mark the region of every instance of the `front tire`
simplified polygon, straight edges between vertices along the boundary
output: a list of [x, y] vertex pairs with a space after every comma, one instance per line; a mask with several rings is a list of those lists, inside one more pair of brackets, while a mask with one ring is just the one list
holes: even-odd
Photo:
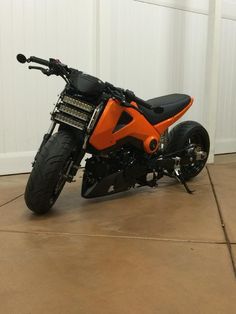
[[56, 201], [60, 194], [66, 182], [65, 174], [70, 163], [73, 151], [75, 147], [75, 141], [73, 134], [68, 131], [59, 131], [52, 136], [37, 155], [37, 159], [28, 181], [25, 192], [25, 201], [28, 208], [35, 213], [40, 214], [44, 214], [48, 212]]
[[181, 172], [183, 177], [186, 181], [196, 176], [201, 172], [205, 165], [209, 154], [210, 144], [209, 136], [207, 131], [202, 125], [197, 122], [193, 121], [186, 121], [177, 125], [170, 131], [169, 138], [169, 143], [166, 150], [166, 153], [169, 154], [180, 151], [186, 148], [191, 144], [195, 145], [197, 149], [202, 150], [205, 154], [205, 158], [201, 160], [195, 160], [192, 164], [181, 166]]

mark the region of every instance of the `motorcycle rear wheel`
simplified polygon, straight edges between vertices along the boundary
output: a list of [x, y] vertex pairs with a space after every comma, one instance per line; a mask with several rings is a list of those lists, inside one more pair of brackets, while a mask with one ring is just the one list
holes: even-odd
[[75, 147], [75, 140], [72, 133], [63, 130], [54, 134], [42, 148], [37, 157], [35, 164], [28, 180], [24, 196], [27, 207], [36, 214], [44, 214], [48, 212], [54, 204], [59, 196], [66, 182], [65, 174], [70, 163], [73, 151]]
[[183, 177], [186, 181], [196, 176], [201, 172], [205, 165], [209, 154], [210, 144], [209, 136], [207, 131], [202, 125], [197, 122], [193, 121], [186, 121], [177, 125], [170, 131], [169, 136], [169, 143], [167, 147], [166, 153], [169, 154], [175, 152], [180, 151], [192, 144], [196, 145], [196, 147], [206, 153], [206, 157], [202, 160], [196, 160], [191, 164], [185, 166], [181, 166], [181, 172]]

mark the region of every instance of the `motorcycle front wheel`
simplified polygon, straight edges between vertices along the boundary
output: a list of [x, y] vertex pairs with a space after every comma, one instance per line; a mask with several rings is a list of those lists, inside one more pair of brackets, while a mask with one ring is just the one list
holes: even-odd
[[76, 144], [73, 134], [68, 131], [63, 130], [56, 133], [50, 138], [37, 155], [37, 158], [27, 184], [24, 197], [27, 207], [36, 214], [45, 214], [51, 209], [59, 196], [66, 182], [65, 174], [72, 159], [72, 155]]

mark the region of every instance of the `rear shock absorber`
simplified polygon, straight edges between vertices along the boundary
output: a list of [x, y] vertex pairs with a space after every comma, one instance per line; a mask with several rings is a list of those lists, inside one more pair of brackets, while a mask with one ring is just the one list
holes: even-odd
[[166, 148], [168, 144], [168, 127], [161, 136], [160, 139], [160, 148], [158, 148], [162, 151], [164, 151]]

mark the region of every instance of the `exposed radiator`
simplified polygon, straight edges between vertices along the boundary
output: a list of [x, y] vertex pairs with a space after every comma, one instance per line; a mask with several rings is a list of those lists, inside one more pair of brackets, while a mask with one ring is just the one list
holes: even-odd
[[56, 107], [55, 110], [52, 115], [53, 120], [60, 123], [66, 124], [81, 130], [85, 130], [87, 127], [96, 106], [92, 104], [82, 101], [79, 99], [71, 97], [72, 96], [65, 95], [62, 100], [62, 102], [59, 102]]

